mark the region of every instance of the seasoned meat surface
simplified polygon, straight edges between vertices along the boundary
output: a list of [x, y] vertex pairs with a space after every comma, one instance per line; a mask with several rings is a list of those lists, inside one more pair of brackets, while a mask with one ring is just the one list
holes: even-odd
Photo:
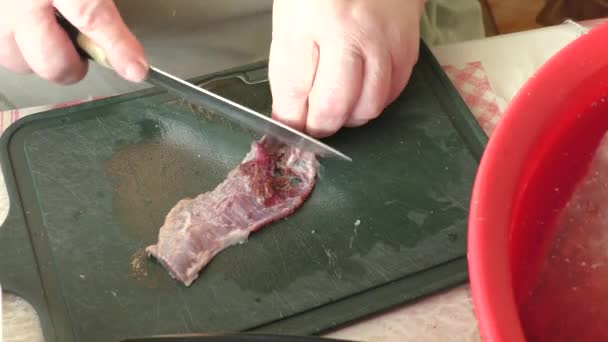
[[169, 211], [160, 230], [157, 243], [146, 248], [146, 252], [155, 258], [164, 266], [171, 276], [188, 286], [197, 278], [199, 273], [211, 260], [217, 254], [228, 247], [246, 241], [249, 234], [272, 222], [288, 216], [301, 206], [314, 187], [318, 168], [318, 163], [314, 154], [284, 145], [265, 137], [252, 143], [251, 150], [240, 164], [228, 173], [227, 178], [212, 191], [201, 194], [193, 199], [182, 199]]

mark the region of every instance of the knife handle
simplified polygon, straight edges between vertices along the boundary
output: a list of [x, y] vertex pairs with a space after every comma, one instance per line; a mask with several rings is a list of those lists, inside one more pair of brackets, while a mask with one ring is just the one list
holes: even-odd
[[112, 69], [112, 67], [108, 61], [105, 52], [89, 38], [81, 32], [64, 17], [59, 11], [55, 10], [55, 16], [57, 21], [67, 34], [79, 54], [82, 58], [91, 60], [107, 68]]

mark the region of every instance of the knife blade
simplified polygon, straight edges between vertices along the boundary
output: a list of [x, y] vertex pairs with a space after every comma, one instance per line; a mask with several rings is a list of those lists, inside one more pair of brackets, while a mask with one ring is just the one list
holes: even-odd
[[230, 120], [261, 135], [268, 135], [288, 145], [312, 152], [321, 157], [332, 157], [352, 162], [351, 158], [334, 148], [301, 132], [239, 104], [154, 67], [150, 65], [148, 76], [146, 80], [149, 83], [169, 91], [191, 103], [199, 105], [221, 114]]
[[[165, 72], [154, 66], [150, 66], [145, 82], [168, 91], [190, 103], [202, 106], [225, 117], [229, 120], [262, 136], [269, 136], [285, 144], [311, 152], [320, 157], [334, 158], [346, 161], [353, 161], [350, 157], [334, 148], [304, 133], [290, 127], [266, 115], [262, 114], [169, 73]], [[58, 12], [55, 11], [57, 21], [66, 32], [81, 56], [91, 60], [111, 70], [111, 64], [106, 60], [105, 53]]]

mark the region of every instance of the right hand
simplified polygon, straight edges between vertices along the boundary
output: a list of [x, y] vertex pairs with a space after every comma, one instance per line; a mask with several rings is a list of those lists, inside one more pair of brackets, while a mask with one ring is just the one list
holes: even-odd
[[326, 137], [335, 133], [344, 126], [357, 127], [377, 118], [389, 104], [393, 102], [405, 88], [418, 57], [420, 35], [419, 24], [424, 8], [424, 0], [273, 0], [273, 32], [268, 71], [273, 101], [273, 117], [295, 128], [318, 138]]
[[54, 12], [55, 8], [71, 23], [103, 49], [113, 69], [122, 77], [133, 82], [140, 82], [145, 78], [148, 68], [143, 49], [140, 44], [124, 23], [113, 1], [105, 0], [0, 0], [0, 66], [21, 74], [34, 73], [47, 80], [64, 85], [76, 83], [84, 77], [87, 71], [87, 62], [80, 57], [67, 35], [56, 21]]

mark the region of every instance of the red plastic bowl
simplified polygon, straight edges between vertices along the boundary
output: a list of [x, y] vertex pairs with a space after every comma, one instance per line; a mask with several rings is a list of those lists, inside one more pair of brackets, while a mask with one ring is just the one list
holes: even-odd
[[526, 341], [526, 336], [519, 311], [520, 305], [537, 280], [540, 266], [553, 242], [557, 215], [564, 206], [588, 168], [597, 147], [608, 127], [608, 23], [595, 28], [568, 45], [546, 62], [518, 93], [509, 105], [488, 143], [477, 174], [472, 196], [469, 221], [468, 256], [471, 290], [480, 332], [484, 341]]

